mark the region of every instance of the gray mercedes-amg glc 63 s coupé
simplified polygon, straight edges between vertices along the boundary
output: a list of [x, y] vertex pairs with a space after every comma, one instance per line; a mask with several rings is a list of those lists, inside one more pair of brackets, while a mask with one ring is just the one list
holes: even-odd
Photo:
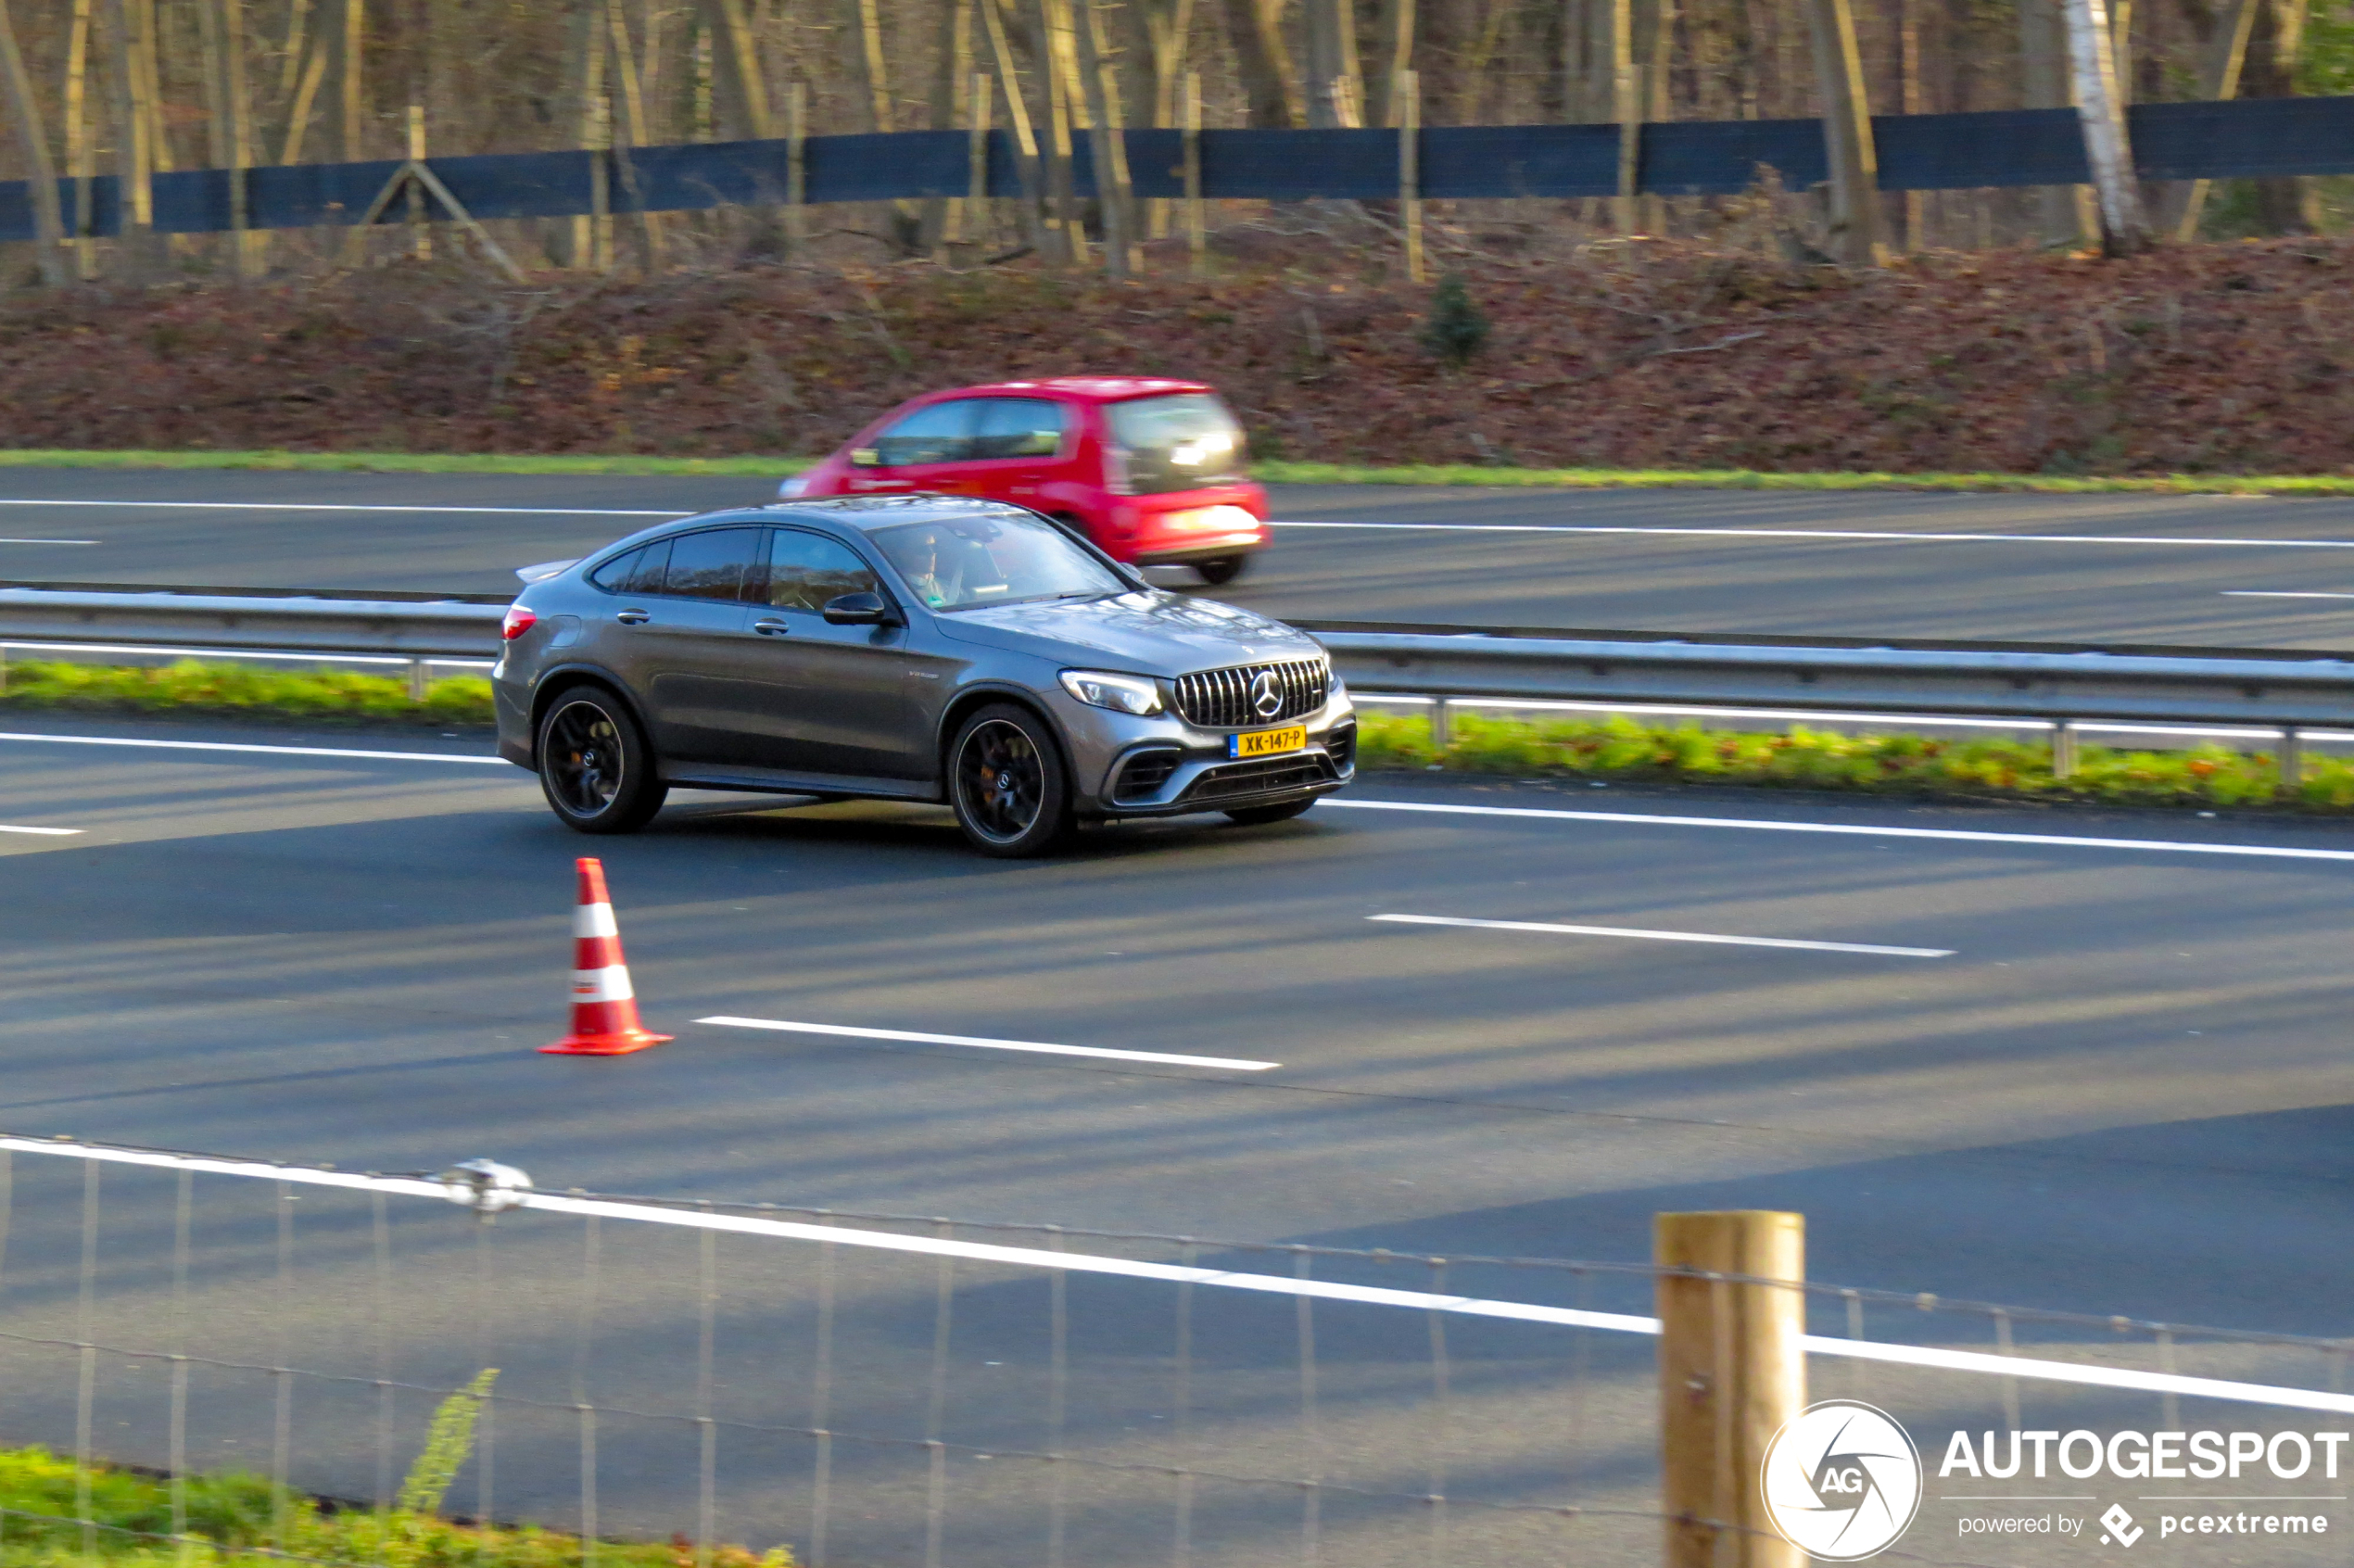
[[530, 582], [507, 616], [503, 653], [493, 675], [501, 756], [537, 773], [558, 818], [584, 833], [629, 832], [653, 817], [671, 786], [947, 803], [973, 846], [994, 856], [1038, 854], [1078, 821], [1219, 811], [1246, 825], [1293, 817], [1352, 778], [1356, 718], [1323, 649], [1307, 635], [1242, 609], [1159, 590], [1048, 519], [1001, 503], [924, 495], [818, 499], [701, 515], [651, 528]]

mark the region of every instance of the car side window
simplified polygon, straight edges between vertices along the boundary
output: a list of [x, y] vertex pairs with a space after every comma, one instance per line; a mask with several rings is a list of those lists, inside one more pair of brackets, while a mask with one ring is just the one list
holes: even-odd
[[971, 454], [971, 422], [975, 399], [955, 399], [920, 408], [886, 429], [874, 442], [880, 465], [897, 467], [966, 461]]
[[760, 531], [750, 527], [711, 529], [675, 537], [670, 542], [669, 559], [661, 591], [671, 596], [731, 601], [741, 599], [746, 578], [753, 566]]
[[588, 581], [604, 591], [619, 593], [626, 590], [650, 547], [641, 547], [636, 550], [626, 551], [603, 563], [588, 574]]
[[878, 591], [877, 578], [866, 563], [843, 544], [818, 535], [791, 529], [778, 529], [772, 536], [767, 579], [768, 603], [778, 608], [818, 613], [829, 601], [848, 594]]
[[993, 398], [975, 400], [977, 411], [973, 430], [971, 456], [977, 460], [998, 460], [1054, 456], [1059, 451], [1066, 424], [1061, 405], [1046, 398]]
[[620, 591], [633, 595], [658, 594], [664, 591], [664, 580], [671, 549], [670, 541], [665, 539], [643, 547], [633, 554], [634, 564]]

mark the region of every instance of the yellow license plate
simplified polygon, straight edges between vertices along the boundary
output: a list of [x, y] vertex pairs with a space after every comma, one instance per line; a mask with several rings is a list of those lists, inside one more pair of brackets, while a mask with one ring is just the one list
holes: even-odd
[[1277, 755], [1306, 750], [1307, 730], [1305, 726], [1291, 726], [1274, 729], [1240, 733], [1230, 737], [1230, 758], [1248, 758]]

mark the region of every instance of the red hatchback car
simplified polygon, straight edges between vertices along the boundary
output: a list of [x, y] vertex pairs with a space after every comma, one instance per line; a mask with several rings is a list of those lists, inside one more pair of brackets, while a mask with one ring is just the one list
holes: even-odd
[[786, 482], [779, 493], [787, 499], [920, 492], [968, 496], [1019, 504], [1075, 525], [1114, 559], [1137, 565], [1183, 564], [1212, 585], [1233, 581], [1268, 540], [1265, 491], [1245, 475], [1244, 433], [1211, 387], [1193, 382], [1133, 378], [1058, 378], [1005, 383], [928, 394], [892, 411], [808, 473]]

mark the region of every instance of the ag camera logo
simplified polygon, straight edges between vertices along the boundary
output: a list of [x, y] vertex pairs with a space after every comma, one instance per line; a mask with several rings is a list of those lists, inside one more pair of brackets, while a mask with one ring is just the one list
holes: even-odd
[[1766, 1453], [1762, 1476], [1764, 1498], [1771, 1521], [1785, 1537], [1819, 1560], [1854, 1562], [1873, 1556], [1894, 1543], [1911, 1524], [1922, 1498], [1924, 1470], [1917, 1449], [1902, 1425], [1878, 1408], [1851, 1400], [1829, 1400], [1812, 1405], [1777, 1432]]

